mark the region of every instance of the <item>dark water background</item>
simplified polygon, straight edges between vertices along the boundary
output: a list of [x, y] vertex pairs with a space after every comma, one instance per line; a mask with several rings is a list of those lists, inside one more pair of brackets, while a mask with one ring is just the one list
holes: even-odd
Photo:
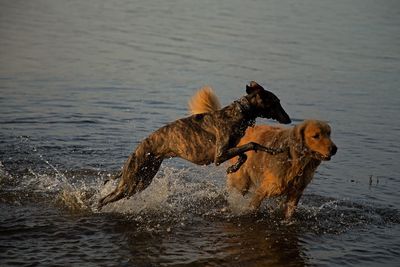
[[[349, 1], [274, 1], [254, 0], [188, 1], [182, 0], [160, 1], [55, 1], [51, 0], [17, 1], [0, 0], [0, 266], [279, 266], [400, 266], [399, 134], [400, 130], [400, 1]], [[327, 120], [333, 128], [333, 138], [340, 151], [331, 161], [322, 164], [302, 199], [296, 217], [289, 223], [283, 222], [278, 214], [263, 206], [259, 214], [253, 217], [242, 212], [249, 200], [226, 194], [224, 168], [195, 166], [177, 159], [165, 161], [151, 186], [141, 194], [109, 206], [99, 213], [94, 207], [99, 196], [112, 189], [112, 185], [103, 186], [103, 181], [118, 170], [139, 141], [153, 131], [168, 122], [187, 115], [186, 102], [196, 89], [206, 84], [213, 86], [223, 103], [227, 104], [244, 95], [244, 85], [251, 80], [256, 80], [277, 94], [295, 123], [307, 118]], [[259, 119], [257, 123], [273, 123]]]

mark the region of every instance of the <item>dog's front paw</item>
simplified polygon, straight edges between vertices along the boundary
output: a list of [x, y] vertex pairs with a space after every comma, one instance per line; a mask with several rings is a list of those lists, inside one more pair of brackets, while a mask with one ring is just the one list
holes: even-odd
[[239, 170], [240, 166], [237, 166], [237, 164], [234, 164], [227, 168], [226, 173], [228, 174], [233, 173]]

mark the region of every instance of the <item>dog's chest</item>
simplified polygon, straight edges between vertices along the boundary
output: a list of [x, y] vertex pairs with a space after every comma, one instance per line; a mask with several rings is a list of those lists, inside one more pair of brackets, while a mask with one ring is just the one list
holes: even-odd
[[231, 147], [237, 146], [241, 139], [245, 134], [247, 128], [255, 125], [255, 120], [245, 120], [247, 121], [242, 121], [238, 123], [235, 125], [233, 125], [229, 131], [231, 137], [230, 138], [230, 142]]

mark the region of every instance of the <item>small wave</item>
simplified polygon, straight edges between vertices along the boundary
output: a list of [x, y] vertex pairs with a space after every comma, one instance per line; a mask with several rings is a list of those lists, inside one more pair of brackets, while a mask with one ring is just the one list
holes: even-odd
[[400, 212], [396, 209], [388, 207], [377, 206], [371, 203], [359, 203], [344, 199], [340, 200], [316, 195], [313, 194], [304, 196], [296, 214], [296, 221], [303, 227], [310, 229], [319, 234], [328, 233], [339, 234], [358, 227], [364, 227], [370, 225], [379, 225], [400, 224]]

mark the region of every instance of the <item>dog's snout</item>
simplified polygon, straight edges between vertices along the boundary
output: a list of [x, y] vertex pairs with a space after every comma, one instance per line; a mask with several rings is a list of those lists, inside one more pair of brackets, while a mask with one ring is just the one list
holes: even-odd
[[291, 123], [291, 118], [290, 120], [289, 114], [288, 116], [285, 112], [285, 114], [281, 115], [278, 120], [280, 123], [287, 124]]
[[334, 143], [331, 148], [331, 155], [335, 155], [337, 151], [338, 148], [337, 147]]
[[289, 116], [281, 106], [280, 106], [278, 110], [276, 118], [280, 123], [287, 124], [291, 123], [291, 120]]

